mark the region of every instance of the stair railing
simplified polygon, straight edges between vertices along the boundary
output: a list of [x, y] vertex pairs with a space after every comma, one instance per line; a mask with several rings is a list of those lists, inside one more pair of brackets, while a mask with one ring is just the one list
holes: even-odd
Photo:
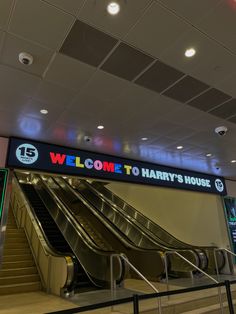
[[[159, 290], [142, 274], [128, 259], [125, 254], [112, 254], [110, 257], [110, 280], [111, 296], [113, 301], [115, 294], [117, 286], [115, 281], [114, 279], [113, 270], [114, 262], [114, 258], [118, 258], [118, 260], [120, 260], [126, 263], [139, 277], [143, 280], [157, 293], [159, 293]], [[158, 313], [160, 314], [162, 313], [161, 300], [162, 299], [158, 298]]]
[[230, 254], [235, 257], [236, 257], [236, 254], [233, 252], [225, 248], [214, 248], [214, 257], [216, 268], [217, 278], [219, 281], [219, 273], [220, 275], [218, 263], [216, 255], [217, 250], [218, 251], [225, 251], [225, 252]]
[[[170, 255], [175, 255], [182, 259], [183, 260], [188, 264], [190, 265], [195, 269], [207, 277], [215, 283], [217, 284], [220, 282], [208, 274], [191, 262], [178, 252], [174, 250], [172, 251], [166, 251], [164, 254], [165, 269], [166, 277], [167, 291], [169, 291], [169, 287], [168, 272], [168, 263], [167, 256]], [[221, 292], [221, 287], [218, 287], [219, 302], [221, 309], [221, 313], [224, 313], [223, 306], [223, 304]], [[169, 299], [169, 296], [168, 297]]]
[[[37, 268], [38, 269], [42, 284], [45, 290], [49, 293], [53, 293], [58, 295], [62, 295], [64, 289], [71, 284], [74, 274], [74, 265], [71, 257], [57, 254], [48, 246], [38, 224], [36, 222], [36, 218], [33, 214], [28, 204], [25, 200], [25, 198], [16, 179], [14, 177], [13, 182], [14, 189], [11, 198], [11, 202], [12, 208], [18, 227], [24, 228]], [[57, 276], [59, 271], [61, 276]], [[34, 242], [33, 246], [31, 242]]]

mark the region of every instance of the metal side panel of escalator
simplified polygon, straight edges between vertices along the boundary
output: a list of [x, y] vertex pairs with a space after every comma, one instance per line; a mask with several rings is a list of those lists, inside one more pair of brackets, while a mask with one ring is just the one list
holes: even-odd
[[[102, 249], [96, 245], [94, 240], [86, 231], [82, 226], [78, 224], [65, 207], [63, 203], [59, 200], [40, 177], [31, 173], [31, 178], [30, 180], [37, 194], [51, 217], [51, 218], [59, 230], [66, 242], [68, 247], [69, 247], [79, 262], [82, 270], [85, 272], [91, 282], [98, 287], [106, 287], [109, 285], [110, 275], [110, 256], [117, 252]], [[118, 281], [123, 281], [122, 277], [125, 273], [123, 264], [120, 261], [118, 257], [114, 263], [113, 271], [114, 279]], [[48, 219], [44, 223], [47, 227], [49, 224]]]
[[119, 254], [125, 254], [133, 265], [144, 275], [149, 279], [156, 280], [164, 274], [164, 266], [163, 257], [157, 249], [144, 250], [134, 245], [129, 239], [119, 232], [119, 229], [101, 216], [101, 214], [97, 211], [87, 202], [82, 197], [78, 197], [77, 193], [61, 178], [44, 175], [43, 178], [48, 187], [67, 207], [73, 217], [77, 220], [78, 224], [82, 224], [86, 228], [93, 229], [92, 236], [99, 246], [100, 245], [104, 246], [107, 248], [111, 247], [114, 250]]
[[[112, 226], [112, 233], [119, 234], [123, 241], [125, 240], [133, 247], [133, 252], [138, 249], [145, 255], [152, 251], [161, 252], [159, 253], [163, 258], [163, 252], [167, 251], [170, 249], [153, 241], [144, 233], [138, 229], [129, 221], [117, 213], [106, 203], [101, 199], [95, 195], [94, 195], [84, 186], [76, 192], [69, 192], [67, 184], [62, 178], [56, 177], [54, 179], [62, 189], [66, 189], [70, 195], [69, 198], [72, 202], [77, 202], [78, 207], [80, 202], [79, 212], [75, 207], [73, 212], [78, 212], [80, 215], [83, 210], [80, 205], [83, 204], [93, 212], [104, 224], [106, 220], [106, 224]], [[187, 263], [176, 255], [171, 255], [168, 260], [171, 265], [171, 271], [188, 273], [194, 270], [193, 266]], [[190, 250], [182, 250], [181, 252], [184, 257], [194, 264], [198, 264], [199, 260], [197, 254]], [[132, 258], [132, 253], [125, 251], [126, 247], [121, 249]], [[94, 224], [95, 228], [99, 225], [99, 220], [96, 221], [98, 222]], [[73, 203], [69, 206], [73, 209]], [[86, 209], [85, 209], [86, 213], [90, 212]], [[109, 237], [110, 240], [112, 238], [112, 234]], [[137, 260], [141, 260], [141, 256], [140, 258], [135, 259]], [[144, 260], [142, 263], [145, 264]]]
[[191, 245], [182, 241], [178, 239], [158, 225], [122, 199], [117, 195], [104, 186], [103, 182], [93, 181], [91, 184], [87, 181], [83, 181], [89, 188], [99, 195], [105, 198], [111, 205], [116, 207], [117, 210], [119, 210], [126, 216], [128, 215], [138, 226], [152, 238], [161, 243], [167, 246], [171, 249], [190, 249], [196, 252], [197, 256], [198, 256], [200, 268], [210, 273], [215, 273], [216, 263], [215, 259], [216, 259], [220, 271], [224, 269], [226, 263], [227, 257], [223, 252], [212, 246], [197, 246]]
[[[41, 199], [38, 194], [33, 184], [27, 184], [21, 183], [21, 187], [24, 193], [32, 206], [37, 217], [50, 245], [55, 251], [65, 255], [70, 254], [72, 257], [74, 254], [70, 247], [64, 238], [58, 227]], [[74, 262], [75, 270], [74, 282], [70, 288], [73, 289], [81, 289], [89, 288], [92, 286], [94, 286], [89, 279], [86, 273], [81, 266], [79, 262], [76, 258], [73, 258]]]

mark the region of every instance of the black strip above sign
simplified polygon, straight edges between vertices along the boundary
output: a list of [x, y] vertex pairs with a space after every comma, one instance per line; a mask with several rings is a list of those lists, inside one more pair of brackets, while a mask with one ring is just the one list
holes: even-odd
[[13, 168], [22, 168], [63, 174], [72, 175], [94, 177], [102, 179], [113, 180], [169, 187], [226, 195], [226, 189], [224, 179], [220, 177], [184, 170], [143, 162], [126, 159], [113, 156], [95, 153], [38, 142], [23, 139], [11, 138], [9, 145], [7, 165]]

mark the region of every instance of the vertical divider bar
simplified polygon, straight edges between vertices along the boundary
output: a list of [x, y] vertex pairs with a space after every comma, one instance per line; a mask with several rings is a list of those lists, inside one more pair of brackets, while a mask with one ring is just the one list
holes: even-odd
[[133, 313], [135, 314], [139, 314], [139, 297], [136, 293], [134, 296], [133, 294]]
[[229, 312], [230, 314], [234, 314], [234, 309], [233, 304], [231, 291], [230, 284], [229, 280], [226, 280], [225, 283], [227, 297]]
[[[169, 292], [169, 286], [168, 271], [168, 265], [167, 256], [167, 252], [165, 252], [164, 257], [165, 268], [166, 280], [167, 291]], [[170, 297], [168, 293], [168, 297], [167, 297], [169, 301]]]

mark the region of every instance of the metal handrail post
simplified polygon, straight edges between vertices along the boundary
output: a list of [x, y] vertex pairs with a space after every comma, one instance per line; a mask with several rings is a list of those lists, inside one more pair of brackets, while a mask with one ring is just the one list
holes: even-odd
[[114, 284], [114, 276], [113, 272], [114, 270], [113, 263], [113, 259], [115, 255], [112, 254], [110, 257], [110, 280], [111, 296], [113, 301], [114, 297], [114, 291], [116, 288], [116, 286]]
[[139, 314], [139, 298], [137, 294], [136, 294], [134, 295], [133, 296], [133, 313], [135, 314]]
[[217, 259], [216, 254], [217, 249], [214, 249], [213, 253], [214, 251], [214, 257], [216, 269], [217, 279], [219, 282], [219, 270], [218, 263]]
[[[146, 277], [143, 276], [133, 264], [131, 264], [124, 254], [121, 254], [120, 257], [135, 271], [149, 286], [157, 293], [159, 293], [159, 291], [152, 283], [148, 281]], [[162, 312], [161, 304], [161, 300], [158, 296], [158, 304], [159, 314], [163, 313]]]
[[218, 281], [208, 274], [198, 267], [183, 256], [179, 253], [175, 251], [167, 251], [166, 254], [175, 254], [185, 261], [196, 269], [200, 272], [202, 273], [210, 279], [216, 283], [220, 283]]
[[233, 304], [231, 291], [230, 287], [230, 283], [229, 280], [226, 280], [225, 283], [227, 298], [228, 303], [229, 311], [230, 314], [234, 314], [234, 308]]
[[[167, 252], [165, 252], [164, 255], [165, 270], [166, 278], [166, 283], [168, 293], [169, 291], [169, 285], [168, 270], [168, 266], [167, 262], [168, 264], [167, 257]], [[168, 299], [169, 301], [170, 297], [168, 294]]]
[[[195, 265], [179, 253], [175, 251], [168, 251], [164, 253], [167, 255], [168, 254], [175, 254], [192, 266], [200, 272], [207, 276], [208, 278], [212, 280], [216, 283], [218, 284], [220, 282], [216, 280], [211, 276], [209, 275], [201, 269]], [[219, 301], [221, 309], [221, 313], [225, 312], [223, 310], [223, 304], [221, 292], [221, 288], [219, 286], [218, 291], [219, 297]]]

